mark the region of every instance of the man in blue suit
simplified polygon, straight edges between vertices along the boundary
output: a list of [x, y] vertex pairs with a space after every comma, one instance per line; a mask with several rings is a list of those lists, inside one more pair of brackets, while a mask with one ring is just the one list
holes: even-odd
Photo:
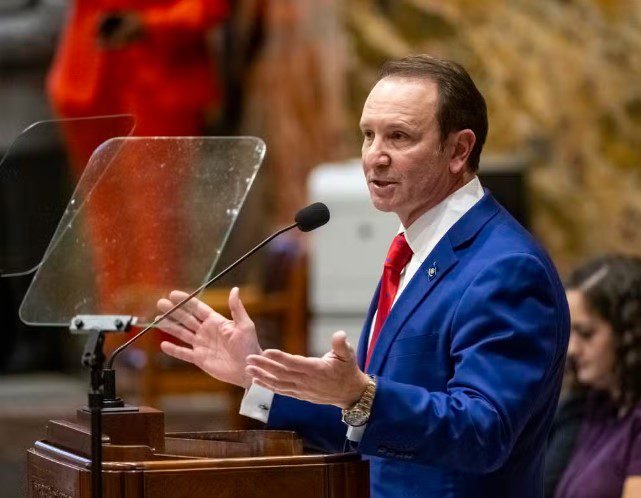
[[[356, 353], [342, 332], [334, 333], [331, 351], [321, 358], [308, 358], [259, 347], [253, 323], [243, 308], [236, 288], [230, 294], [231, 321], [196, 300], [162, 327], [187, 345], [162, 344], [163, 352], [196, 364], [215, 377], [248, 388], [240, 412], [267, 422], [269, 427], [297, 430], [310, 444], [326, 451], [340, 451], [347, 436], [370, 461], [372, 497], [542, 497], [544, 445], [557, 402], [569, 332], [569, 318], [564, 291], [551, 261], [533, 238], [480, 185], [476, 172], [488, 128], [485, 101], [464, 69], [456, 64], [426, 56], [415, 56], [387, 63], [365, 103], [361, 119], [363, 168], [373, 203], [378, 210], [396, 212], [402, 224], [385, 261], [383, 276], [374, 295]], [[176, 291], [158, 304], [163, 312], [187, 295]]]

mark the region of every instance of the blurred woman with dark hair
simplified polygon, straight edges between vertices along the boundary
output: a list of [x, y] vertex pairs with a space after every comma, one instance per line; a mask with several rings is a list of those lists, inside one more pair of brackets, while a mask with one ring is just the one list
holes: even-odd
[[568, 357], [576, 373], [577, 381], [588, 388], [589, 392], [585, 417], [572, 457], [556, 490], [556, 498], [627, 497], [641, 496], [641, 259], [623, 255], [610, 255], [595, 260], [577, 269], [567, 282], [567, 294], [572, 320]]

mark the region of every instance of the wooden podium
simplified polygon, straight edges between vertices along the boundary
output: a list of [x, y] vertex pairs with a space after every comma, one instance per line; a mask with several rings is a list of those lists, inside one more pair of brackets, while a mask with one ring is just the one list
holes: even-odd
[[[282, 497], [329, 498], [369, 498], [368, 463], [355, 453], [329, 454], [305, 454], [301, 439], [291, 431], [236, 431], [177, 433], [164, 434], [164, 413], [152, 408], [140, 407], [138, 412], [103, 412], [103, 498], [245, 498]], [[27, 498], [91, 498], [90, 456], [91, 452], [90, 413], [78, 409], [76, 421], [51, 421], [47, 427], [46, 438], [27, 451]]]

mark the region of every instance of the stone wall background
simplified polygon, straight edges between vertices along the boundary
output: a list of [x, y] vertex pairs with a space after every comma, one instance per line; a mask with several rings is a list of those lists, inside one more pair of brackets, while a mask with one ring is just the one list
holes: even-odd
[[528, 153], [532, 162], [529, 177], [533, 229], [549, 250], [563, 272], [582, 260], [605, 251], [618, 250], [641, 255], [641, 2], [617, 0], [447, 0], [347, 0], [343, 14], [350, 40], [349, 69], [350, 94], [347, 101], [356, 124], [362, 103], [381, 63], [388, 58], [423, 52], [455, 59], [468, 69], [487, 99], [490, 117], [490, 131], [486, 153]]

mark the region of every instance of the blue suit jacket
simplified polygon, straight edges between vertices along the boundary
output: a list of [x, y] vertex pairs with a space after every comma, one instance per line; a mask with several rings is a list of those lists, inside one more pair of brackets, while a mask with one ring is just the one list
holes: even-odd
[[[549, 258], [532, 237], [486, 192], [485, 196], [448, 231], [410, 281], [387, 317], [367, 371], [377, 376], [378, 385], [370, 419], [358, 450], [370, 460], [372, 497], [503, 497], [526, 498], [543, 497], [544, 446], [558, 398], [569, 332], [569, 316], [564, 290]], [[336, 407], [316, 405], [277, 395], [272, 405], [268, 426], [275, 428], [287, 428], [298, 431], [310, 444], [327, 451], [342, 449], [346, 428], [340, 421], [340, 412]], [[363, 368], [369, 330], [378, 300], [378, 289], [371, 303], [358, 348], [358, 363]]]

